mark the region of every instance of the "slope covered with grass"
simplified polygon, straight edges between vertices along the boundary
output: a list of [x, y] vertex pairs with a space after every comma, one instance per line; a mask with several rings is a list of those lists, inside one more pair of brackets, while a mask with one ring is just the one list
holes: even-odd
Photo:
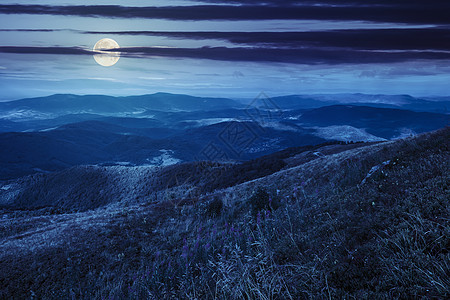
[[156, 200], [150, 197], [139, 205], [121, 206], [113, 204], [82, 212], [59, 214], [48, 208], [25, 210], [3, 209], [0, 224], [0, 297], [30, 298], [131, 299], [197, 298], [206, 299], [247, 299], [366, 298], [450, 298], [450, 267], [449, 150], [450, 128], [445, 129], [408, 139], [367, 145], [304, 158], [301, 153], [285, 159], [286, 167], [272, 174], [200, 195], [194, 199], [180, 197], [193, 185], [179, 186], [172, 196]]

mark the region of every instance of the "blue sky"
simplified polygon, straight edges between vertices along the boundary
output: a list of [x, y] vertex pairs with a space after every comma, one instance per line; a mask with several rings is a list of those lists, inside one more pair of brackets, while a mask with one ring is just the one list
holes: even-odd
[[[130, 95], [165, 92], [218, 97], [251, 98], [263, 91], [270, 96], [294, 94], [333, 93], [408, 94], [419, 96], [449, 95], [450, 69], [450, 4], [440, 0], [422, 1], [383, 0], [263, 1], [248, 0], [156, 1], [115, 1], [5, 0], [0, 6], [0, 101], [60, 93]], [[122, 54], [118, 63], [111, 67], [103, 67], [95, 63], [91, 51], [95, 43], [102, 38], [112, 38], [120, 44]]]

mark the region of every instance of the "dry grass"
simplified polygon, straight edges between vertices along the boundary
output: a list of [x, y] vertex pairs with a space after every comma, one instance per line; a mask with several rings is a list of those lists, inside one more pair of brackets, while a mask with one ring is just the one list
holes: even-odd
[[[351, 298], [363, 299], [408, 298], [444, 299], [450, 297], [450, 268], [449, 178], [449, 128], [438, 132], [403, 141], [382, 143], [353, 149], [312, 160], [269, 176], [199, 197], [196, 201], [178, 199], [178, 192], [160, 201], [126, 207], [112, 206], [80, 213], [60, 214], [43, 209], [36, 211], [11, 211], [1, 220], [0, 261], [0, 298], [29, 298], [33, 295], [45, 299], [225, 299], [270, 299]], [[361, 184], [371, 168], [391, 160]], [[261, 205], [255, 205], [254, 192], [261, 188], [260, 198]], [[270, 206], [265, 195], [270, 196]]]

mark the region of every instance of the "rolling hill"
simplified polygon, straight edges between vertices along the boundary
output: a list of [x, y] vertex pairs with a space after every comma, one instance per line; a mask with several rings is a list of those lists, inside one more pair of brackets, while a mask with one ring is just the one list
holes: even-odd
[[[112, 164], [149, 165], [154, 158], [159, 156], [162, 150], [170, 151], [175, 158], [184, 161], [212, 159], [233, 161], [251, 159], [289, 147], [323, 143], [325, 139], [313, 135], [311, 131], [294, 132], [262, 127], [254, 123], [226, 122], [181, 130], [166, 128], [131, 128], [99, 121], [84, 121], [86, 122], [68, 124], [54, 129], [37, 132], [14, 133], [0, 133], [0, 170], [0, 180], [12, 179], [34, 173], [55, 171], [78, 165], [95, 164]], [[204, 154], [204, 150], [213, 145], [225, 155], [221, 157], [210, 157]], [[237, 129], [246, 134], [237, 140], [234, 134]]]
[[415, 112], [406, 110], [383, 108], [377, 108], [364, 106], [344, 105], [334, 105], [319, 108], [303, 112], [298, 119], [303, 126], [315, 126], [324, 127], [336, 125], [347, 125], [359, 128], [364, 128], [367, 132], [376, 136], [388, 139], [394, 138], [399, 136], [406, 130], [413, 134], [417, 133], [421, 133], [441, 128], [450, 124], [450, 115], [421, 112]]
[[[371, 101], [372, 105], [389, 102], [404, 105], [426, 101], [407, 96], [349, 95], [289, 96], [272, 98], [272, 106], [257, 102], [247, 106], [230, 99], [214, 98], [204, 98], [158, 93], [151, 95], [123, 97], [59, 95], [0, 103], [0, 180], [12, 179], [31, 174], [58, 171], [78, 165], [155, 165], [162, 152], [173, 157], [166, 160], [186, 162], [204, 160], [227, 161], [231, 162], [254, 159], [290, 147], [320, 144], [329, 141], [383, 141], [438, 129], [449, 124], [449, 115], [426, 112], [417, 112], [399, 109], [364, 106], [367, 101]], [[358, 105], [329, 105], [348, 101], [357, 102], [359, 98]], [[435, 100], [440, 103], [446, 99]]]
[[[0, 298], [16, 297], [99, 298], [219, 298], [238, 299], [243, 297], [294, 298], [446, 298], [450, 297], [449, 266], [449, 149], [450, 131], [448, 127], [437, 131], [394, 141], [350, 144], [336, 143], [287, 149], [250, 163], [231, 164], [205, 163], [159, 167], [104, 167], [94, 166], [76, 167], [53, 174], [37, 174], [0, 184], [1, 214], [0, 229], [0, 269], [9, 271], [0, 273]], [[232, 174], [242, 174], [227, 186], [214, 185], [210, 178], [219, 177], [221, 183]]]

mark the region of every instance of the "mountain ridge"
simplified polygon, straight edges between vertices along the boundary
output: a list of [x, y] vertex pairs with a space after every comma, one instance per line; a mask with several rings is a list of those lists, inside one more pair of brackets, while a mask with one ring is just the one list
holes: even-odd
[[237, 102], [231, 99], [219, 98], [195, 97], [181, 94], [156, 93], [137, 96], [120, 97], [101, 95], [89, 95], [57, 94], [45, 97], [31, 98], [0, 103], [0, 110], [6, 111], [10, 110], [15, 111], [27, 110], [34, 111], [38, 113], [56, 114], [56, 116], [69, 113], [79, 113], [123, 114], [134, 115], [143, 112], [148, 109], [167, 111], [181, 111], [204, 110], [208, 108], [215, 108], [220, 109], [242, 106]]

